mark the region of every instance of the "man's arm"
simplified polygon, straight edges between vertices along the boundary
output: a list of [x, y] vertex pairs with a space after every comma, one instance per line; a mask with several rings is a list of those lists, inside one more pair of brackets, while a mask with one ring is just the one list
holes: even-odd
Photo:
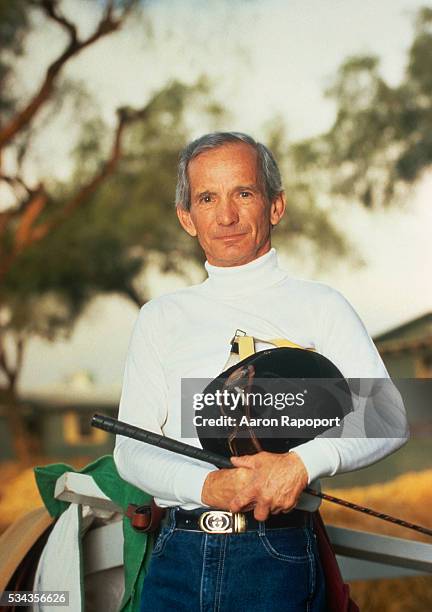
[[[157, 433], [162, 433], [162, 427], [168, 413], [167, 386], [158, 345], [162, 332], [156, 305], [150, 302], [141, 309], [133, 330], [127, 354], [118, 419]], [[182, 505], [186, 508], [193, 508], [202, 504], [201, 499], [202, 486], [208, 474], [217, 468], [211, 465], [189, 458], [121, 436], [116, 436], [116, 443], [113, 455], [120, 476], [127, 481], [154, 496], [156, 503], [162, 506]]]
[[[295, 506], [303, 489], [316, 479], [358, 469], [374, 463], [395, 451], [407, 441], [409, 434], [404, 405], [389, 379], [388, 385], [384, 385], [384, 393], [388, 394], [388, 405], [381, 406], [386, 411], [391, 410], [390, 426], [388, 418], [380, 418], [379, 414], [374, 416], [377, 420], [375, 427], [381, 437], [365, 437], [365, 411], [359, 403], [345, 419], [346, 430], [358, 437], [319, 437], [298, 446], [294, 450], [280, 456], [270, 453], [260, 453], [256, 455], [231, 458], [235, 466], [249, 468], [255, 476], [251, 485], [247, 487], [232, 500], [231, 509], [236, 512], [245, 506], [255, 505], [255, 517], [259, 520], [264, 520], [270, 512], [288, 511]], [[320, 322], [321, 328], [318, 332], [320, 342], [317, 349], [335, 364], [346, 378], [388, 379], [388, 374], [375, 346], [361, 321], [349, 303], [337, 291], [332, 291]]]
[[[320, 345], [316, 348], [337, 366], [345, 378], [369, 379], [377, 388], [382, 387], [382, 396], [375, 412], [371, 409], [371, 403], [366, 407], [360, 402], [354, 405], [354, 411], [345, 417], [342, 437], [329, 437], [325, 434], [295, 448], [295, 452], [300, 456], [307, 470], [309, 483], [316, 479], [362, 468], [374, 463], [395, 451], [408, 440], [409, 432], [404, 405], [397, 390], [391, 381], [380, 356], [363, 323], [348, 301], [337, 291], [331, 290], [327, 298], [327, 305], [320, 322], [322, 329], [318, 330]], [[369, 428], [365, 424], [372, 422], [373, 417], [374, 423], [373, 429], [377, 437], [367, 434]]]

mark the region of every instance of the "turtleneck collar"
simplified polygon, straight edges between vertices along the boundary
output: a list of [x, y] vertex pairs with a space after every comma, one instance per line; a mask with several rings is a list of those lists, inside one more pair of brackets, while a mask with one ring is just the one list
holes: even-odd
[[254, 260], [244, 265], [229, 267], [221, 267], [210, 264], [206, 260], [205, 267], [208, 274], [208, 279], [204, 282], [204, 286], [208, 289], [224, 295], [231, 296], [250, 293], [266, 288], [280, 281], [287, 276], [286, 272], [279, 268], [277, 254], [275, 248], [271, 248], [268, 252]]

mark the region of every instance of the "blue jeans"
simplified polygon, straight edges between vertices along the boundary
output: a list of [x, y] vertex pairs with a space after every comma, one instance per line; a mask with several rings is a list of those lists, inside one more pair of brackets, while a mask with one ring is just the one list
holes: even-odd
[[140, 612], [325, 612], [325, 583], [312, 526], [295, 528], [267, 529], [261, 522], [258, 530], [237, 534], [210, 534], [174, 528], [173, 511], [170, 511], [170, 522], [163, 527], [156, 541], [147, 575], [144, 582]]

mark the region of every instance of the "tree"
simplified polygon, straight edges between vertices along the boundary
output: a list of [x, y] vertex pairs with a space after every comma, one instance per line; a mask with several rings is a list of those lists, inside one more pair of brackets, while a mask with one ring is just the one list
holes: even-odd
[[414, 38], [409, 50], [404, 77], [399, 86], [391, 87], [381, 75], [379, 59], [373, 56], [357, 56], [348, 58], [340, 67], [332, 86], [327, 90], [327, 95], [334, 99], [336, 104], [336, 119], [327, 133], [299, 144], [295, 152], [298, 165], [303, 169], [318, 165], [323, 173], [330, 171], [331, 192], [344, 198], [355, 196], [366, 208], [394, 203], [432, 162], [432, 80], [430, 66], [432, 55], [432, 8], [422, 8], [417, 15]]
[[[290, 143], [286, 136], [286, 127], [284, 121], [279, 117], [275, 117], [267, 126], [268, 134], [266, 141], [278, 160], [281, 170], [285, 192], [287, 197], [287, 213], [279, 226], [273, 241], [282, 251], [295, 253], [306, 242], [315, 249], [316, 261], [321, 264], [337, 257], [345, 257], [358, 264], [357, 255], [346, 237], [335, 225], [329, 210], [329, 203], [323, 202], [322, 194], [326, 191], [328, 185], [320, 180], [320, 168], [317, 157], [312, 164], [311, 157], [315, 153], [309, 142]], [[304, 158], [306, 151], [310, 158], [305, 162]]]
[[[7, 375], [5, 386], [10, 396], [15, 396], [23, 350], [28, 339], [36, 335], [50, 340], [68, 336], [88, 303], [98, 294], [115, 293], [125, 296], [140, 307], [148, 297], [139, 280], [151, 255], [157, 254], [160, 268], [182, 272], [180, 253], [191, 260], [197, 252], [186, 242], [175, 221], [173, 198], [178, 151], [186, 142], [185, 109], [193, 105], [195, 117], [206, 115], [216, 119], [222, 111], [216, 104], [208, 102], [209, 86], [203, 78], [193, 85], [187, 86], [174, 81], [155, 94], [146, 106], [145, 120], [135, 124], [133, 129], [125, 133], [122, 156], [114, 173], [89, 197], [85, 204], [42, 240], [28, 246], [13, 263], [4, 278], [2, 287], [4, 320], [3, 325], [4, 338], [13, 339], [21, 351], [19, 359], [16, 351], [15, 366], [11, 367], [11, 355], [3, 363], [3, 370]], [[51, 206], [44, 212], [47, 223], [58, 206], [74, 192], [78, 180], [86, 182], [103, 159], [104, 137], [108, 129], [96, 115], [83, 126], [83, 135], [75, 152], [76, 168], [68, 183], [59, 182], [51, 188]], [[19, 444], [21, 457], [30, 446], [25, 432], [15, 436]], [[11, 420], [22, 420], [16, 408], [10, 411]], [[14, 432], [19, 428], [15, 422]], [[9, 346], [9, 355], [14, 352]]]
[[[55, 92], [57, 84], [66, 64], [77, 55], [104, 37], [118, 30], [135, 4], [136, 0], [119, 2], [107, 1], [98, 24], [93, 32], [85, 38], [80, 38], [76, 25], [65, 17], [61, 12], [58, 0], [20, 0], [15, 8], [9, 3], [3, 3], [2, 10], [4, 23], [17, 30], [19, 43], [15, 43], [13, 37], [6, 38], [2, 51], [8, 51], [15, 55], [22, 52], [22, 43], [20, 39], [28, 27], [27, 11], [32, 7], [36, 7], [50, 20], [58, 24], [67, 33], [67, 43], [61, 54], [50, 64], [38, 89], [21, 108], [12, 97], [6, 97], [2, 110], [0, 137], [0, 161], [3, 150], [10, 147], [15, 158], [16, 173], [12, 175], [1, 172], [0, 179], [15, 189], [16, 199], [14, 205], [0, 213], [0, 282], [14, 261], [29, 245], [42, 239], [53, 230], [66, 218], [87, 201], [89, 197], [114, 170], [121, 155], [121, 146], [124, 130], [127, 124], [145, 116], [145, 110], [129, 112], [119, 108], [111, 149], [103, 166], [61, 206], [56, 215], [51, 217], [49, 221], [41, 221], [44, 211], [49, 203], [49, 194], [44, 184], [40, 182], [34, 186], [28, 186], [21, 172], [23, 157], [35, 120], [43, 107], [50, 102]], [[3, 82], [11, 78], [11, 67], [3, 60], [1, 63]]]
[[[24, 341], [22, 333], [8, 334], [12, 327], [20, 327], [31, 302], [17, 302], [4, 285], [4, 280], [13, 265], [29, 247], [46, 238], [79, 208], [85, 204], [101, 185], [114, 171], [121, 156], [121, 147], [126, 125], [146, 117], [146, 110], [119, 109], [111, 146], [103, 164], [65, 200], [56, 203], [56, 208], [46, 185], [41, 181], [29, 185], [23, 170], [23, 162], [42, 109], [61, 98], [62, 91], [60, 78], [65, 67], [73, 58], [98, 41], [120, 29], [133, 8], [138, 5], [137, 0], [106, 0], [101, 7], [101, 16], [93, 32], [85, 38], [81, 37], [75, 24], [63, 14], [58, 0], [3, 0], [0, 5], [0, 79], [2, 86], [2, 96], [0, 104], [0, 183], [9, 186], [14, 197], [13, 202], [0, 208], [0, 372], [5, 382], [2, 395], [6, 397], [10, 407], [8, 414], [19, 456], [23, 458], [29, 451], [23, 442], [24, 434], [16, 400], [16, 384], [23, 357]], [[67, 40], [62, 52], [48, 67], [40, 85], [24, 104], [20, 105], [18, 96], [13, 87], [13, 61], [23, 52], [25, 39], [30, 29], [31, 15], [37, 10], [48, 20], [58, 25], [65, 33]], [[57, 313], [48, 313], [44, 320], [50, 322], [51, 332], [57, 328], [62, 318]], [[5, 170], [6, 153], [10, 169]]]
[[[23, 457], [29, 448], [16, 399], [18, 381], [25, 345], [29, 337], [38, 335], [51, 340], [70, 333], [74, 324], [90, 300], [99, 293], [121, 293], [139, 306], [149, 298], [141, 280], [149, 259], [156, 255], [161, 269], [185, 273], [185, 261], [202, 260], [200, 249], [179, 230], [173, 210], [173, 197], [177, 156], [188, 137], [185, 109], [187, 103], [210, 120], [206, 124], [215, 126], [222, 115], [221, 107], [209, 100], [209, 86], [203, 79], [190, 88], [174, 81], [158, 92], [140, 109], [125, 107], [117, 110], [117, 124], [112, 134], [98, 115], [90, 115], [83, 121], [82, 136], [76, 150], [76, 168], [70, 180], [62, 183], [54, 179], [29, 185], [23, 169], [23, 161], [37, 126], [36, 118], [44, 106], [58, 103], [76, 92], [77, 85], [66, 87], [60, 80], [62, 69], [74, 56], [122, 26], [126, 17], [137, 2], [105, 2], [98, 25], [89, 37], [82, 41], [75, 25], [61, 11], [59, 0], [19, 0], [12, 11], [11, 4], [0, 5], [0, 16], [15, 35], [6, 40], [0, 60], [4, 82], [12, 79], [13, 73], [10, 57], [21, 52], [26, 34], [30, 29], [29, 10], [38, 10], [65, 31], [67, 42], [64, 50], [48, 69], [40, 87], [21, 109], [15, 96], [5, 97], [1, 115], [0, 146], [12, 153], [14, 173], [0, 172], [0, 180], [10, 186], [16, 196], [13, 205], [0, 213], [0, 374], [10, 407], [9, 413], [19, 456]], [[312, 191], [307, 183], [289, 178], [291, 221], [285, 228], [284, 241], [301, 235], [321, 243], [326, 240], [332, 249], [340, 252], [344, 244], [323, 212], [314, 207]], [[281, 161], [289, 166], [291, 157], [280, 126], [273, 126], [269, 138]]]

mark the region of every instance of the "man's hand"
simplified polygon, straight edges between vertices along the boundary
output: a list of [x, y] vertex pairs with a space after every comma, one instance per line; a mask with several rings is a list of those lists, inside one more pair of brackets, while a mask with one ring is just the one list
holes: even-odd
[[246, 455], [238, 457], [231, 457], [232, 463], [238, 468], [242, 467], [248, 469], [252, 474], [252, 478], [245, 478], [246, 484], [232, 499], [229, 509], [233, 512], [240, 512], [255, 506], [254, 517], [260, 521], [266, 520], [270, 513], [288, 512], [295, 506], [301, 493], [308, 484], [308, 476], [307, 471], [300, 457], [294, 452], [279, 454], [262, 451], [254, 455]]
[[231, 469], [222, 469], [215, 471], [209, 473], [204, 483], [201, 496], [203, 504], [214, 507], [229, 510], [232, 500], [246, 487], [251, 486], [254, 476], [253, 471], [247, 468], [239, 467]]

